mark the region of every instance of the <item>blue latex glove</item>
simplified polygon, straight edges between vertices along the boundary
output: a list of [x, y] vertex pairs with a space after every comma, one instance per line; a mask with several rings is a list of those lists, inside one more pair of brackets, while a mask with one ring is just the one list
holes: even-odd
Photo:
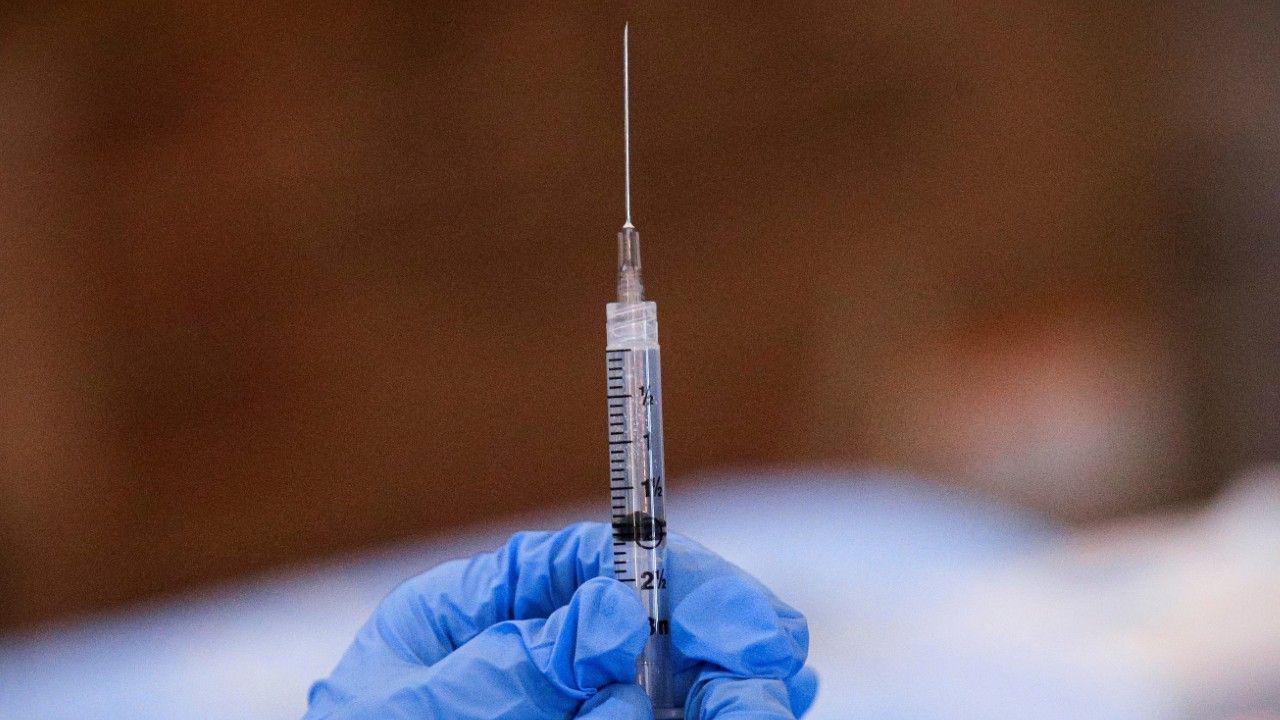
[[[631, 587], [611, 578], [610, 526], [585, 522], [558, 532], [519, 532], [496, 552], [447, 563], [402, 584], [383, 601], [329, 677], [312, 686], [306, 720], [366, 720], [428, 718], [651, 720], [649, 700], [635, 683], [635, 661], [649, 634], [649, 619]], [[677, 681], [689, 720], [790, 720], [810, 706], [817, 689], [816, 675], [804, 665], [808, 643], [806, 619], [741, 570], [690, 540], [674, 535], [669, 538], [669, 592], [673, 607], [671, 630]]]

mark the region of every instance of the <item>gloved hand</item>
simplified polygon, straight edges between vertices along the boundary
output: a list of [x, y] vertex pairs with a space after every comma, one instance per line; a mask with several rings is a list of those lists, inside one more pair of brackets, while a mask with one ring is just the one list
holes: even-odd
[[[557, 532], [519, 532], [496, 552], [444, 564], [402, 584], [383, 601], [329, 677], [312, 686], [305, 720], [380, 720], [384, 718], [483, 718], [487, 720], [652, 720], [652, 707], [635, 680], [635, 662], [650, 633], [647, 615], [631, 587], [611, 578], [610, 526], [584, 522]], [[673, 662], [687, 720], [789, 720], [802, 714], [812, 702], [817, 688], [816, 674], [804, 667], [809, 637], [805, 618], [744, 572], [689, 539], [669, 536], [668, 570]]]

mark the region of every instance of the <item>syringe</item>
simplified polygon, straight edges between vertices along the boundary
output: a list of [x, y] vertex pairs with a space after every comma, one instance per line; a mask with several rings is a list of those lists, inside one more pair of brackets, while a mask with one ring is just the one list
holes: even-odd
[[667, 604], [665, 490], [662, 423], [662, 399], [656, 304], [643, 298], [639, 234], [631, 221], [628, 29], [624, 25], [623, 72], [626, 221], [618, 234], [618, 300], [607, 305], [606, 346], [608, 437], [613, 539], [612, 550], [615, 578], [633, 585], [649, 615], [650, 637], [637, 662], [637, 682], [646, 690], [653, 704], [656, 720], [683, 718], [683, 710], [675, 699], [670, 654], [669, 608]]

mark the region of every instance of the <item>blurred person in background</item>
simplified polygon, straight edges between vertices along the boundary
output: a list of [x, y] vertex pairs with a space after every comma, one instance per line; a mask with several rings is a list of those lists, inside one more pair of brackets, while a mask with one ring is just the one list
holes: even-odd
[[201, 4], [74, 3], [0, 10], [1, 151], [10, 178], [0, 188], [5, 383], [0, 398], [0, 718], [299, 717], [306, 695], [393, 586], [444, 561], [491, 549], [518, 527], [550, 530], [603, 514], [599, 305], [608, 297], [618, 204], [617, 26], [632, 21], [636, 191], [653, 294], [662, 300], [672, 526], [755, 575], [808, 618], [822, 689], [808, 717], [1234, 718], [1279, 713], [1280, 508], [1274, 466], [1280, 441], [1278, 98], [1276, 10], [1234, 3], [1214, 8], [1080, 6], [1034, 1], [967, 8], [889, 3], [748, 11], [726, 4], [608, 8], [576, 4], [256, 8]]

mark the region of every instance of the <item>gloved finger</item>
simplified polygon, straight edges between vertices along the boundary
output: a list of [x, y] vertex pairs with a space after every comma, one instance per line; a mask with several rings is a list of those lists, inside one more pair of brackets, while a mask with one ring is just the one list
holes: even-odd
[[652, 703], [640, 685], [619, 683], [602, 689], [583, 705], [576, 717], [580, 720], [653, 720]]
[[[802, 671], [808, 648], [807, 625], [802, 615], [777, 600], [744, 575], [719, 578], [706, 582], [687, 596], [675, 609], [672, 616], [672, 641], [685, 676], [692, 675], [686, 703], [686, 713], [693, 718], [713, 718], [725, 712], [749, 713], [762, 718], [795, 717], [790, 682]], [[806, 698], [806, 676], [796, 683], [796, 700], [807, 707], [813, 698]]]
[[741, 575], [714, 579], [705, 583], [675, 606], [671, 622], [672, 643], [683, 669], [694, 667], [721, 670], [732, 676], [786, 680], [798, 673], [804, 665], [808, 650], [808, 625], [801, 614], [765, 594], [759, 586]]
[[[612, 579], [598, 578], [584, 583], [568, 604], [546, 618], [502, 622], [485, 629], [446, 658], [428, 667], [417, 665], [410, 676], [402, 672], [371, 704], [369, 688], [340, 693], [359, 705], [358, 717], [444, 717], [461, 719], [528, 720], [558, 720], [575, 715], [582, 703], [591, 699], [600, 688], [635, 681], [635, 662], [648, 637], [648, 616], [630, 588]], [[339, 716], [347, 709], [338, 703]]]
[[671, 588], [670, 595], [674, 607], [678, 607], [688, 597], [708, 583], [725, 578], [735, 578], [753, 590], [755, 595], [772, 607], [782, 626], [793, 638], [796, 643], [807, 648], [808, 640], [807, 622], [801, 613], [776, 597], [766, 586], [744, 571], [705, 547], [688, 538], [674, 534], [669, 538], [668, 565], [668, 576]]
[[811, 668], [806, 666], [795, 675], [786, 681], [792, 712], [798, 718], [804, 715], [810, 708], [815, 700], [819, 684], [817, 673]]
[[602, 571], [602, 559], [610, 541], [610, 526], [597, 523], [579, 523], [557, 532], [517, 532], [498, 550], [468, 559], [448, 562], [403, 583], [384, 599], [376, 612], [359, 634], [348, 655], [355, 654], [357, 662], [387, 650], [405, 661], [429, 665], [434, 664], [490, 626], [506, 621], [546, 617], [569, 602], [583, 581], [610, 573]]
[[766, 678], [743, 678], [705, 675], [695, 685], [686, 703], [685, 720], [716, 720], [722, 718], [736, 720], [794, 720], [797, 716], [793, 712], [786, 684], [781, 680]]

